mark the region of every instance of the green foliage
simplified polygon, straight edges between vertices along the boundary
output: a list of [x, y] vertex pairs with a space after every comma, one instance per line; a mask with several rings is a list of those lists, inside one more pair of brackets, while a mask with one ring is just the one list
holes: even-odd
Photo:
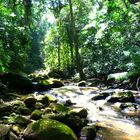
[[[73, 33], [71, 26], [69, 2], [66, 0], [50, 0], [30, 1], [28, 4], [27, 1], [22, 2], [21, 0], [13, 1], [5, 1], [1, 0], [0, 7], [1, 11], [0, 16], [0, 72], [12, 71], [19, 72], [19, 71], [32, 72], [38, 69], [44, 68], [48, 70], [55, 69], [66, 71], [70, 74], [74, 74], [77, 68], [75, 64], [76, 59], [75, 50], [73, 47]], [[99, 0], [73, 0], [72, 3], [77, 37], [78, 47], [82, 60], [84, 71], [88, 76], [128, 71], [133, 71], [137, 73], [140, 71], [139, 62], [140, 64], [140, 3], [136, 1], [122, 0], [109, 1]]]

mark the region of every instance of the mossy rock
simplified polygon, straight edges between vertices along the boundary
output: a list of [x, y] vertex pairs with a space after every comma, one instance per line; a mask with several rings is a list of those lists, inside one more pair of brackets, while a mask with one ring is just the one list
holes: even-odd
[[14, 101], [16, 102], [12, 103], [12, 111], [19, 114], [26, 115], [30, 115], [31, 114], [31, 110], [25, 106], [27, 105], [23, 104], [25, 103], [21, 101]]
[[12, 108], [10, 104], [6, 103], [2, 103], [1, 105], [0, 103], [0, 117], [4, 118], [2, 117], [4, 116], [9, 116], [11, 114], [12, 110]]
[[45, 94], [45, 96], [47, 96], [50, 102], [57, 102], [57, 98], [54, 96], [50, 94]]
[[50, 102], [50, 101], [47, 95], [41, 95], [37, 96], [37, 101], [42, 103], [43, 105], [48, 106], [49, 106]]
[[59, 80], [55, 79], [51, 81], [53, 82], [52, 87], [53, 88], [59, 88], [65, 85]]
[[16, 125], [12, 125], [11, 130], [13, 132], [18, 135], [19, 135], [22, 130], [22, 129], [20, 125], [14, 124]]
[[45, 80], [40, 80], [36, 86], [35, 85], [35, 90], [41, 91], [50, 90], [52, 87], [53, 82], [49, 79], [43, 79]]
[[37, 109], [41, 109], [45, 106], [40, 102], [36, 102], [35, 107]]
[[88, 114], [87, 110], [84, 108], [75, 108], [71, 110], [70, 109], [69, 114], [73, 115], [78, 116], [81, 118], [86, 118]]
[[19, 140], [19, 139], [12, 131], [11, 133], [10, 131], [8, 140]]
[[27, 107], [34, 107], [37, 100], [33, 97], [32, 96], [28, 96], [30, 97], [26, 97], [24, 100], [24, 104], [25, 103]]
[[57, 113], [58, 111], [58, 113], [61, 112], [67, 113], [70, 109], [62, 104], [58, 103], [53, 103], [55, 104], [51, 104], [50, 107], [52, 110], [53, 111]]
[[113, 93], [112, 97], [107, 101], [113, 103], [118, 102], [133, 102], [134, 104], [135, 100], [135, 99], [132, 92], [117, 92]]
[[80, 81], [78, 84], [79, 87], [85, 87], [86, 85], [86, 81]]
[[77, 140], [77, 138], [73, 131], [67, 126], [64, 124], [60, 122], [54, 120], [46, 119], [43, 119], [39, 120], [28, 125], [28, 126], [25, 130], [23, 134], [23, 136], [24, 140]]
[[106, 99], [109, 95], [110, 97], [110, 93], [108, 92], [105, 92], [97, 94], [91, 99], [96, 101], [97, 100], [101, 100]]
[[139, 109], [139, 105], [136, 103], [126, 102], [128, 103], [122, 103], [120, 104], [120, 108], [122, 111], [128, 113], [126, 112], [130, 112], [133, 111], [131, 112], [135, 111], [134, 112]]
[[23, 126], [26, 126], [30, 121], [28, 118], [18, 114], [12, 113], [4, 122], [8, 124], [19, 124]]
[[48, 80], [41, 80], [40, 79], [39, 84], [46, 85], [51, 85], [52, 83], [52, 81], [47, 79]]
[[41, 119], [42, 112], [39, 110], [37, 109], [33, 111], [30, 117], [31, 119], [36, 120]]
[[38, 81], [49, 79], [48, 75], [46, 74], [41, 74], [31, 73], [28, 77], [34, 82], [40, 82]]
[[1, 78], [1, 82], [7, 86], [8, 88], [22, 91], [32, 91], [33, 87], [32, 81], [26, 77], [24, 76], [26, 75], [17, 74], [19, 73], [10, 72], [8, 73], [3, 74], [3, 76]]
[[59, 112], [61, 113], [54, 114], [50, 113], [52, 114], [46, 114], [42, 115], [42, 118], [47, 118], [59, 121], [65, 124], [71, 128], [77, 135], [83, 127], [87, 125], [88, 121], [88, 120], [84, 118], [79, 118], [81, 117], [71, 115], [64, 112]]
[[0, 115], [2, 113], [11, 111], [12, 106], [11, 105], [6, 103], [2, 103], [1, 105], [0, 103]]
[[7, 136], [8, 137], [10, 130], [10, 126], [7, 126], [3, 124], [0, 124], [0, 140], [6, 140]]
[[83, 127], [80, 133], [80, 140], [94, 140], [96, 136], [97, 127], [93, 125], [89, 126], [87, 126]]

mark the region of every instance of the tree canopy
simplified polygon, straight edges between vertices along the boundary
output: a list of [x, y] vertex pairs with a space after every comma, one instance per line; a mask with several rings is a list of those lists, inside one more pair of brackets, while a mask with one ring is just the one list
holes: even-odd
[[66, 0], [7, 0], [9, 1], [0, 0], [0, 33], [0, 72], [5, 72], [10, 71], [21, 72], [21, 71], [30, 73], [36, 70], [43, 69], [47, 70], [56, 69], [64, 71], [71, 75], [78, 72], [81, 78], [97, 75], [104, 74], [127, 71], [140, 73], [139, 63], [140, 65], [140, 4], [139, 0]]

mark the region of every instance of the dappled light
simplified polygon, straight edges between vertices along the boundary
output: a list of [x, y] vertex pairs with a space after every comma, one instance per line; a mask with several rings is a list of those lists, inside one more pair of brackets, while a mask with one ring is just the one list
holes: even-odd
[[0, 93], [0, 140], [140, 140], [140, 0], [0, 0]]

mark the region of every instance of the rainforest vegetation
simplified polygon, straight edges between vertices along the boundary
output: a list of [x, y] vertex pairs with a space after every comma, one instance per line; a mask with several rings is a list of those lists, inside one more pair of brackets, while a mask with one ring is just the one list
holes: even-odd
[[0, 71], [1, 73], [10, 71], [30, 73], [39, 70], [60, 70], [65, 72], [67, 76], [79, 73], [81, 79], [87, 77], [120, 72], [133, 72], [140, 73], [140, 5], [138, 0], [81, 0], [19, 0], [0, 0], [0, 10], [1, 8], [0, 17]]
[[0, 0], [0, 140], [140, 140], [140, 0]]

